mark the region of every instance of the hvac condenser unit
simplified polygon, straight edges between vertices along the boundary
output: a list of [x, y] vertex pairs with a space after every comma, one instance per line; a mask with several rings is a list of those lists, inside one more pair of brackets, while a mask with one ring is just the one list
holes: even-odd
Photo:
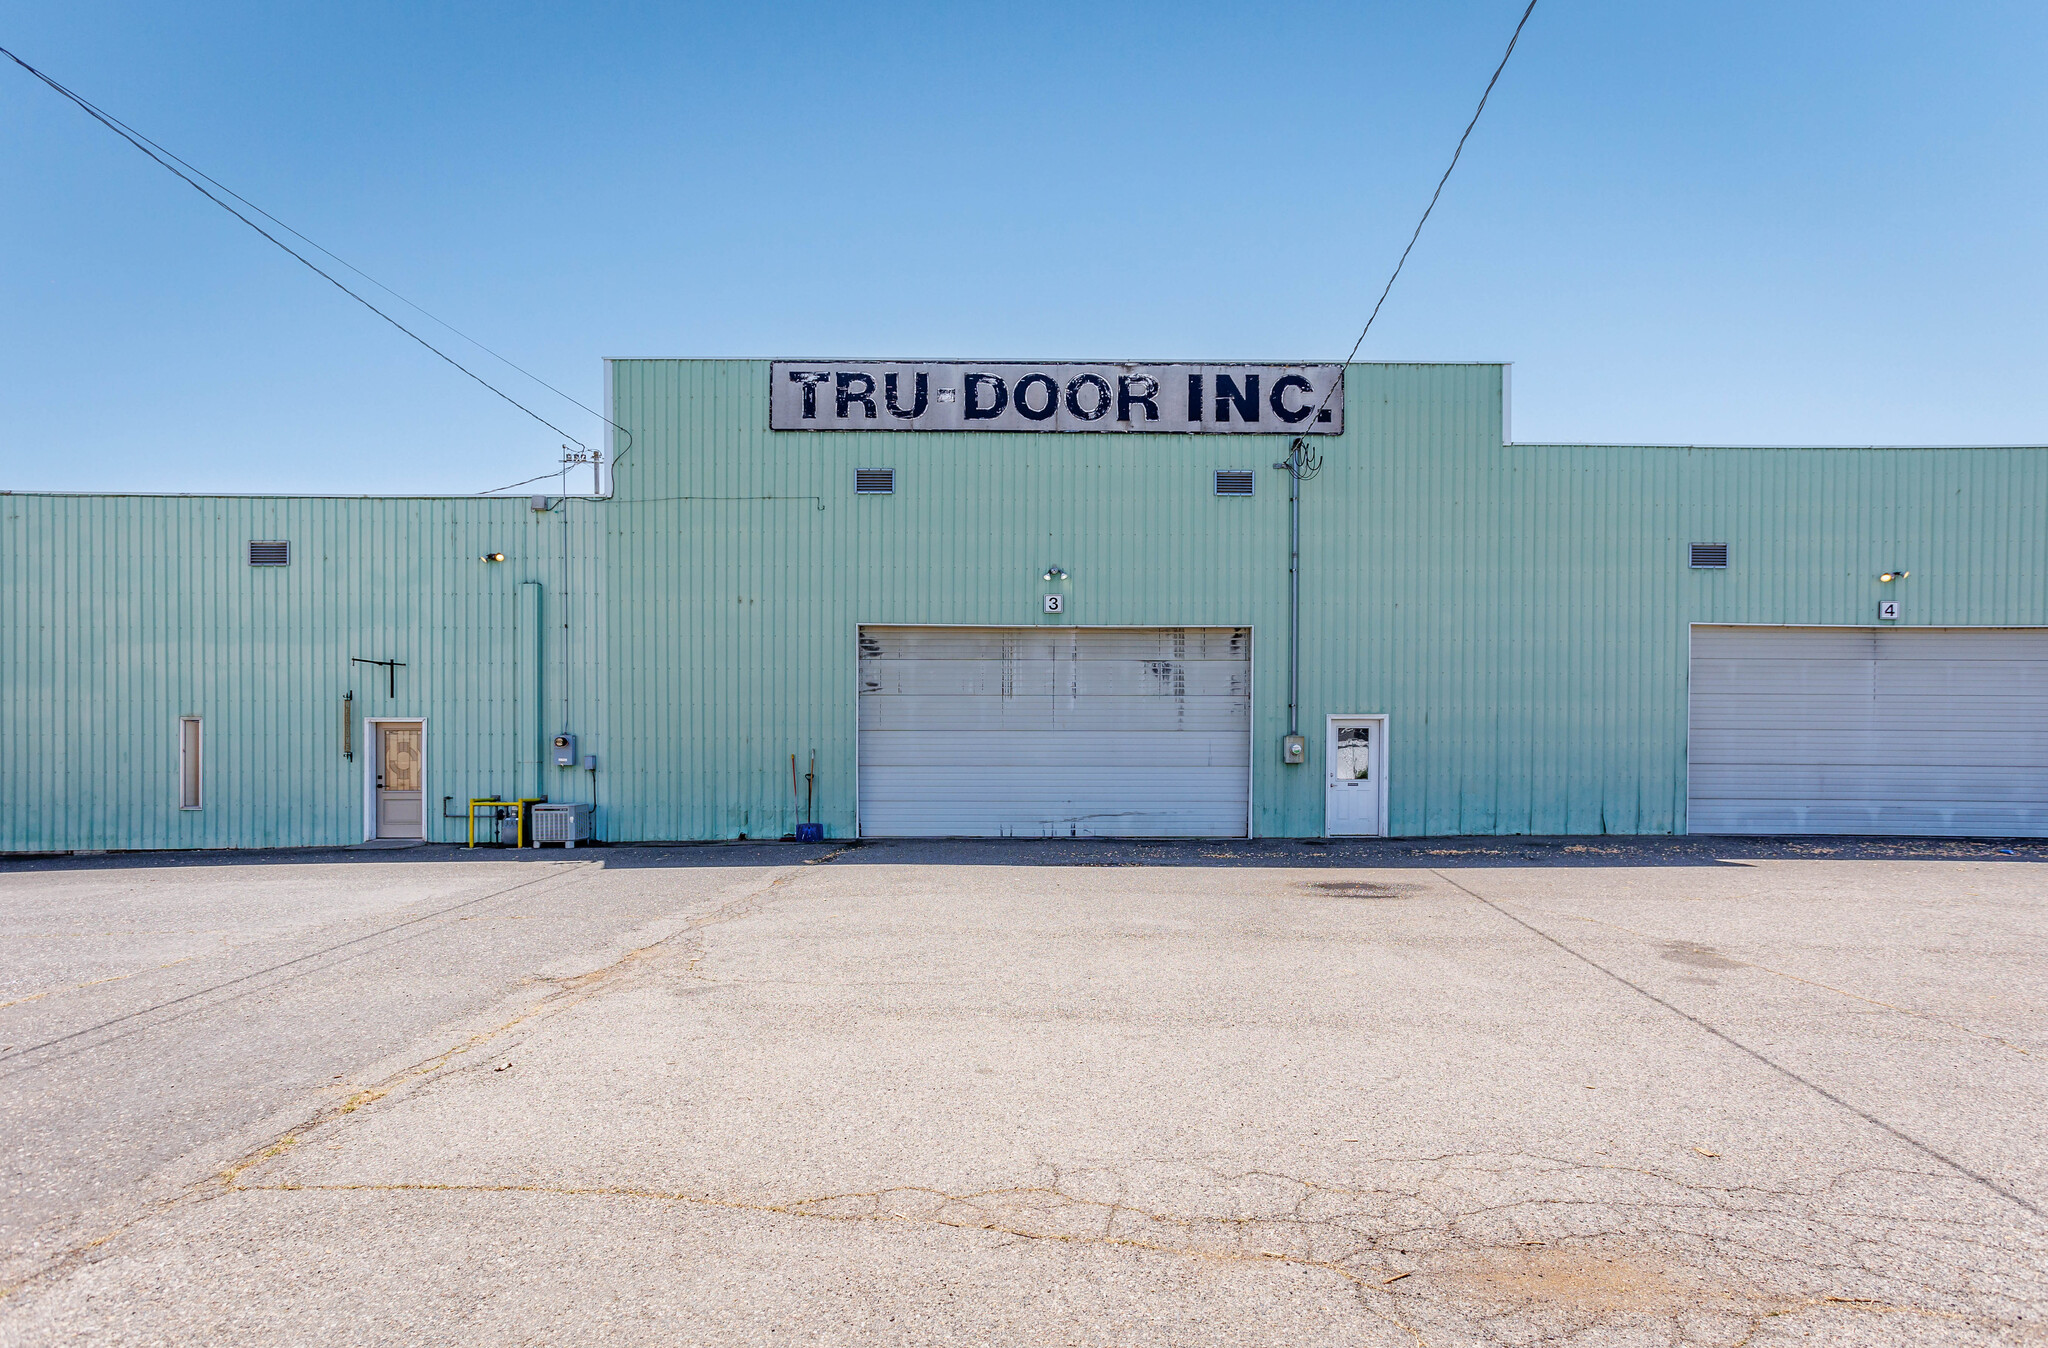
[[587, 841], [590, 836], [591, 805], [587, 804], [537, 804], [531, 809], [531, 841], [536, 844], [559, 843], [572, 848], [578, 841]]

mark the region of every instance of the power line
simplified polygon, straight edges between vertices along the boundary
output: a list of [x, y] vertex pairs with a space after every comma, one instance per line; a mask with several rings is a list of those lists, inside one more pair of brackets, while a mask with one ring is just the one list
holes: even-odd
[[[1459, 160], [1463, 150], [1516, 46], [1523, 30], [1538, 1], [1530, 0], [1514, 30], [1499, 63], [1488, 82], [1448, 164], [1365, 324], [1344, 363], [1348, 365], [1356, 356], [1395, 283]], [[1334, 390], [1333, 386], [1316, 410], [1320, 413]]]
[[499, 492], [506, 491], [551, 477], [561, 476], [566, 477], [566, 467], [549, 471], [524, 480], [478, 493], [478, 495], [489, 495]]
[[533, 411], [414, 332], [196, 181], [202, 179], [359, 276], [537, 383], [623, 432], [615, 423], [437, 317], [192, 166], [168, 150], [108, 114], [2, 46], [0, 53], [87, 113], [146, 156], [374, 314], [512, 406], [585, 450], [584, 442]]

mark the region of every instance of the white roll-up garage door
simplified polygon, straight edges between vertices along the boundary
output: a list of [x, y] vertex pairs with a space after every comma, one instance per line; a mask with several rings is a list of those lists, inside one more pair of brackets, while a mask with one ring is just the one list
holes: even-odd
[[991, 628], [875, 626], [860, 630], [858, 760], [860, 831], [865, 836], [1246, 836], [1249, 821], [1250, 631], [1244, 628]]
[[1938, 836], [2048, 836], [2048, 629], [1903, 629], [1698, 627], [1692, 628], [1687, 828], [1692, 833], [1904, 834]]

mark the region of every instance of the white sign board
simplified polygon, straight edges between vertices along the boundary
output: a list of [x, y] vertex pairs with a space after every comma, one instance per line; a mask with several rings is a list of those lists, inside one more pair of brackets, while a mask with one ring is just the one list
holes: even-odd
[[773, 430], [1077, 432], [1138, 432], [1289, 435], [1342, 433], [1344, 412], [1343, 365], [986, 363], [839, 361], [772, 361], [769, 422]]

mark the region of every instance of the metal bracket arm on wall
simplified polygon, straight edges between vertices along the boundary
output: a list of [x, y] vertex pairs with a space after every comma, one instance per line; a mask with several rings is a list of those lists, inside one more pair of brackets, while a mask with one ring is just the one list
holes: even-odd
[[389, 680], [388, 696], [395, 699], [395, 672], [397, 668], [405, 667], [404, 662], [399, 662], [395, 660], [380, 660], [357, 657], [351, 657], [351, 663], [361, 663], [377, 666], [386, 667]]

